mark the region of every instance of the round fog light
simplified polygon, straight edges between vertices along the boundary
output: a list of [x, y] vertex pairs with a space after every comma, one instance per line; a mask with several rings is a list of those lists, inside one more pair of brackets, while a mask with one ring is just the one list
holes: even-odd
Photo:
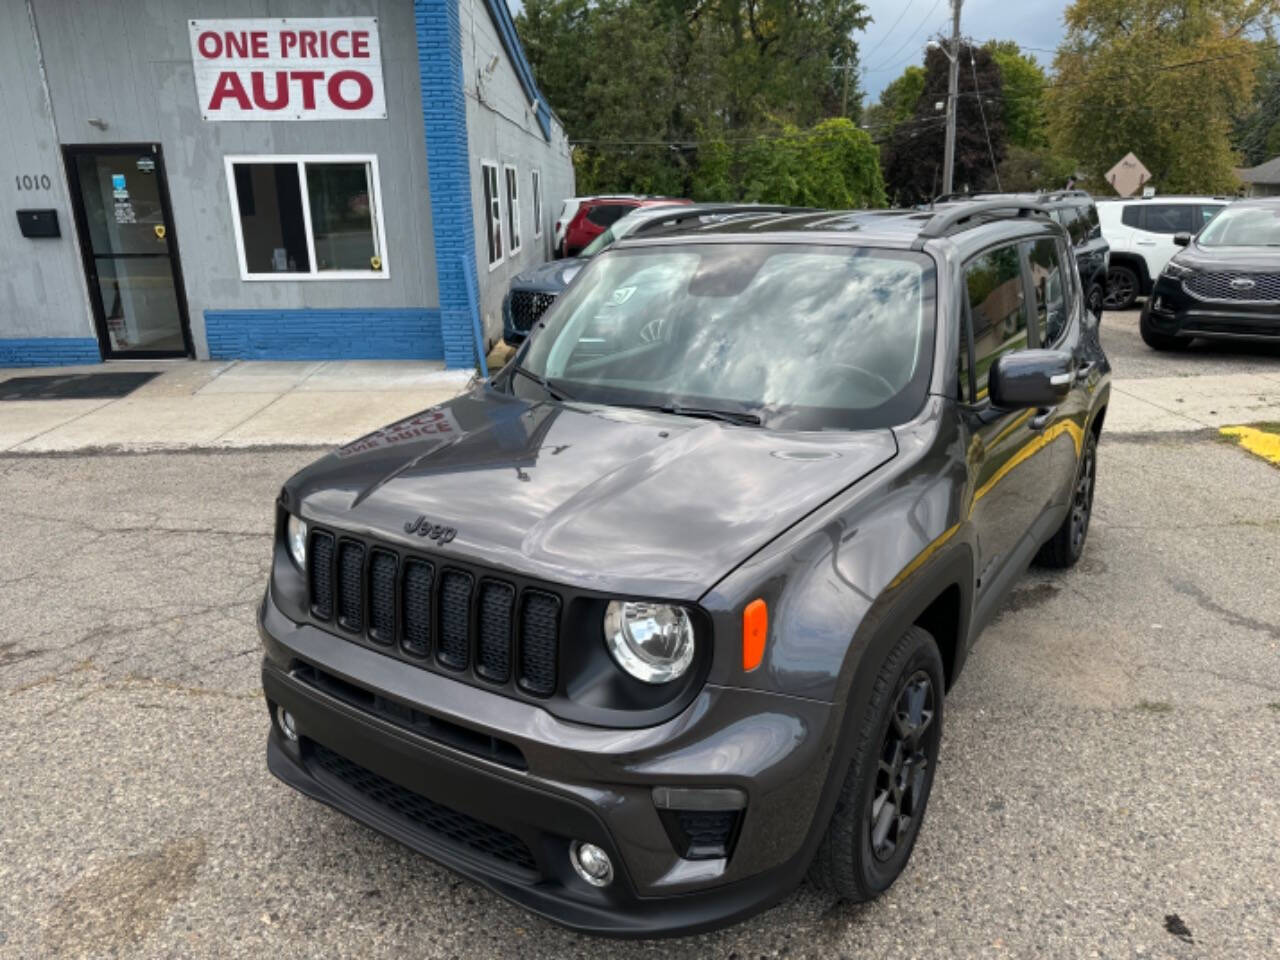
[[591, 886], [602, 887], [606, 886], [613, 880], [613, 868], [608, 854], [601, 848], [593, 844], [575, 840], [570, 847], [570, 861], [576, 873]]
[[288, 740], [296, 742], [298, 738], [294, 719], [291, 714], [281, 706], [277, 706], [277, 721], [280, 728]]

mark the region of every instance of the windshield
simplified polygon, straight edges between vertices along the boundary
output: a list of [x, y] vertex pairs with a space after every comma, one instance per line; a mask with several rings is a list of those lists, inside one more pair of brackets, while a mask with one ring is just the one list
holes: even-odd
[[596, 258], [546, 316], [520, 365], [529, 376], [511, 381], [516, 392], [536, 391], [538, 378], [576, 400], [649, 407], [669, 406], [757, 414], [767, 425], [803, 429], [876, 427], [903, 422], [916, 413], [927, 391], [932, 359], [934, 272], [930, 258], [917, 252], [839, 246], [711, 243], [610, 251]]
[[1220, 211], [1202, 230], [1196, 240], [1199, 245], [1207, 247], [1246, 246], [1280, 246], [1280, 205], [1274, 206], [1251, 206], [1229, 207]]

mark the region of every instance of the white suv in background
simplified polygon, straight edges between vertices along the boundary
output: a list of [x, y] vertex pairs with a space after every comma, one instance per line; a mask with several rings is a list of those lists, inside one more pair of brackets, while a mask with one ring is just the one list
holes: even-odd
[[1102, 233], [1111, 249], [1104, 307], [1110, 310], [1130, 309], [1137, 297], [1149, 294], [1153, 284], [1168, 261], [1179, 248], [1172, 239], [1179, 233], [1196, 234], [1211, 218], [1229, 202], [1226, 197], [1157, 196], [1152, 198], [1101, 200], [1096, 203]]

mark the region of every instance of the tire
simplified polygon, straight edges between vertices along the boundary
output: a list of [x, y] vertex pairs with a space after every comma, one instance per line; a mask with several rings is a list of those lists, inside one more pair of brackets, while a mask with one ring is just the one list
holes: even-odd
[[[832, 816], [809, 870], [809, 882], [850, 902], [872, 900], [890, 887], [906, 866], [923, 820], [937, 762], [942, 730], [944, 679], [941, 657], [932, 635], [915, 625], [902, 635], [879, 668], [870, 698], [854, 721], [854, 751]], [[877, 846], [872, 832], [888, 823]]]
[[1088, 310], [1101, 320], [1105, 303], [1105, 295], [1101, 285], [1095, 284], [1089, 288], [1086, 300]]
[[1073, 485], [1069, 511], [1062, 524], [1050, 539], [1043, 544], [1033, 560], [1037, 565], [1050, 568], [1063, 569], [1073, 567], [1083, 553], [1090, 523], [1097, 468], [1097, 434], [1090, 429], [1087, 434]]
[[1145, 343], [1154, 350], [1164, 352], [1177, 352], [1186, 350], [1190, 344], [1190, 338], [1172, 336], [1158, 332], [1152, 328], [1146, 309], [1140, 317], [1139, 324], [1140, 335]]
[[1104, 299], [1104, 307], [1109, 310], [1126, 310], [1131, 308], [1139, 295], [1140, 279], [1134, 269], [1121, 265], [1114, 265], [1109, 268], [1107, 276], [1107, 287]]

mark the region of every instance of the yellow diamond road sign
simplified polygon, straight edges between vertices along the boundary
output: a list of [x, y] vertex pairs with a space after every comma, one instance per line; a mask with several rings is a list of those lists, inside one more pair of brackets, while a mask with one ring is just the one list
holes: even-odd
[[1151, 174], [1131, 151], [1104, 175], [1106, 179], [1121, 197], [1129, 197], [1139, 192], [1144, 185], [1151, 179]]

